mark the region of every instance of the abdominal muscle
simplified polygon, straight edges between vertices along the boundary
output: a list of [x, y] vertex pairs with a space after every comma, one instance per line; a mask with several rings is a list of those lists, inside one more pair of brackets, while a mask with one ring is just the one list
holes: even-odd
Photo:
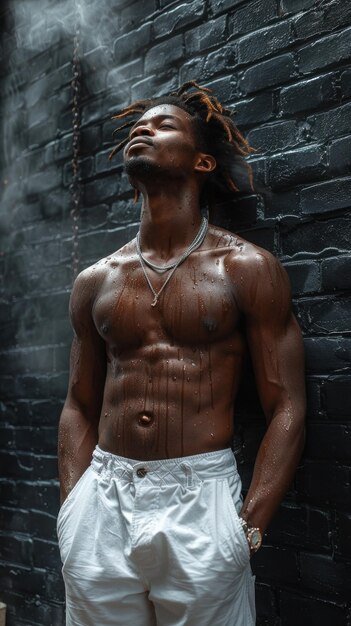
[[156, 345], [118, 356], [109, 355], [103, 403], [99, 426], [99, 445], [102, 449], [128, 458], [146, 460], [181, 457], [230, 447], [233, 434], [233, 405], [238, 386], [242, 364], [242, 353], [224, 353], [216, 344], [186, 349], [169, 345]]

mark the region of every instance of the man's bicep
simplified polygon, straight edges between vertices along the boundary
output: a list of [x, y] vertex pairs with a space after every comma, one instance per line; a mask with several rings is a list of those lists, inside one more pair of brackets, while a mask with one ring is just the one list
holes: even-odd
[[304, 360], [302, 336], [295, 317], [290, 313], [287, 320], [282, 323], [277, 322], [276, 316], [272, 314], [272, 322], [250, 321], [247, 326], [248, 343], [253, 364], [257, 386], [262, 406], [268, 421], [282, 408], [289, 409], [293, 418], [296, 412], [300, 413], [304, 411], [305, 396], [304, 383]]
[[67, 400], [71, 407], [81, 410], [93, 416], [97, 414], [101, 405], [106, 372], [106, 352], [105, 343], [99, 334], [95, 326], [92, 314], [92, 299], [81, 293], [79, 289], [73, 288], [70, 304], [70, 316], [74, 334], [70, 356], [70, 371]]
[[255, 293], [255, 299], [247, 300], [245, 313], [246, 319], [247, 336], [259, 394], [264, 411], [268, 422], [281, 406], [288, 407], [294, 413], [296, 408], [300, 409], [304, 402], [304, 369], [303, 346], [301, 332], [291, 309], [291, 296], [290, 285], [286, 272], [276, 258], [268, 253], [259, 256], [259, 262], [256, 267], [257, 271], [251, 275], [251, 293]]

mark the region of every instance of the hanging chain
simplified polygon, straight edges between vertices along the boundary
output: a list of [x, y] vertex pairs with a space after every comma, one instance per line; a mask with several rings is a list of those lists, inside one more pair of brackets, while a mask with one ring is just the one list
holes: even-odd
[[75, 8], [76, 12], [75, 19], [75, 28], [73, 46], [72, 71], [73, 75], [71, 86], [73, 90], [72, 113], [73, 134], [71, 167], [72, 165], [72, 181], [70, 186], [70, 190], [72, 195], [72, 205], [71, 213], [73, 233], [72, 239], [73, 243], [72, 260], [72, 268], [73, 278], [77, 277], [79, 266], [79, 218], [80, 196], [81, 191], [80, 186], [79, 154], [80, 150], [80, 86], [81, 71], [80, 56], [80, 8], [81, 8], [79, 0], [75, 0]]

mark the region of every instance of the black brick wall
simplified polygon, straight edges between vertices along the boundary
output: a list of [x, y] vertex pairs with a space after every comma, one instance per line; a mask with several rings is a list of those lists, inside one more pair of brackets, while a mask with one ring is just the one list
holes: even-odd
[[[218, 209], [216, 220], [279, 255], [292, 281], [295, 310], [305, 337], [308, 393], [307, 444], [296, 478], [267, 535], [263, 549], [252, 559], [257, 579], [258, 626], [347, 626], [351, 619], [350, 407], [351, 403], [350, 277], [351, 137], [351, 4], [342, 0], [139, 0], [81, 0], [82, 95], [81, 156], [82, 199], [79, 222], [80, 268], [119, 247], [137, 233], [139, 206], [135, 206], [118, 158], [111, 166], [106, 158], [111, 146], [111, 113], [134, 98], [160, 94], [192, 77], [213, 88], [222, 101], [237, 108], [237, 122], [258, 152], [251, 158], [260, 194]], [[71, 333], [66, 310], [72, 278], [72, 233], [70, 192], [72, 137], [72, 72], [74, 0], [28, 2], [13, 0], [1, 5], [0, 119], [1, 129], [0, 351], [1, 434], [0, 453], [0, 599], [8, 603], [8, 626], [61, 626], [63, 622], [63, 592], [55, 532], [55, 518], [58, 508], [56, 449], [58, 419], [65, 394]], [[265, 424], [249, 377], [239, 403], [238, 458], [245, 486]]]

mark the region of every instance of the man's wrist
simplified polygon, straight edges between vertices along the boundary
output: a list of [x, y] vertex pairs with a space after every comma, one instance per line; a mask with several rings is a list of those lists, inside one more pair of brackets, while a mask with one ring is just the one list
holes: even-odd
[[258, 551], [262, 544], [262, 535], [261, 530], [257, 527], [251, 526], [246, 520], [239, 516], [239, 520], [241, 524], [248, 542], [250, 553], [253, 554]]

